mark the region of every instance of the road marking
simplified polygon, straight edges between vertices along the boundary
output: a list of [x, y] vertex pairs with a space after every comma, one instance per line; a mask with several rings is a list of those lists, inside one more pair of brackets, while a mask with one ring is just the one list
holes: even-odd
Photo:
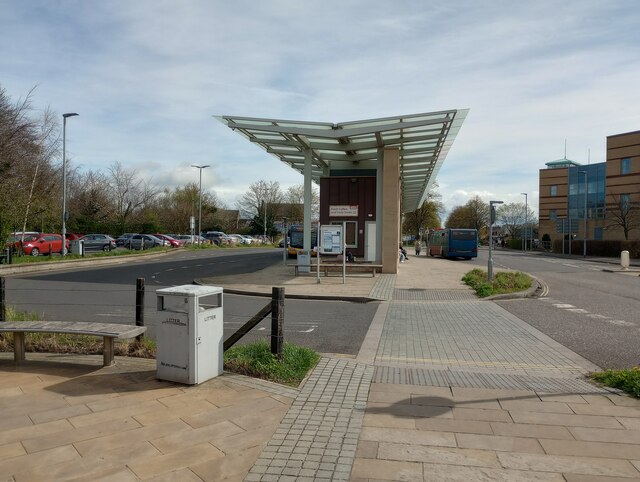
[[603, 315], [597, 314], [588, 314], [587, 316], [591, 318], [600, 319], [609, 319], [608, 317]]
[[629, 322], [622, 320], [607, 320], [609, 323], [614, 324], [620, 326], [635, 326], [635, 323]]
[[572, 309], [567, 309], [567, 311], [573, 312], [575, 313], [588, 314], [588, 311], [583, 309], [577, 308], [570, 308]]
[[554, 306], [554, 307], [562, 309], [570, 309], [575, 308], [575, 306], [570, 304], [556, 303], [552, 305]]
[[562, 263], [563, 267], [564, 266], [575, 268], [580, 268], [580, 266], [568, 263]]

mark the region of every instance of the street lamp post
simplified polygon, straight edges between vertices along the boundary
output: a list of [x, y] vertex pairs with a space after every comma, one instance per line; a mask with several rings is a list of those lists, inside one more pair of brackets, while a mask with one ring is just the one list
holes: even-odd
[[287, 229], [287, 217], [283, 217], [282, 219], [283, 233], [283, 265], [286, 265], [288, 248]]
[[195, 165], [190, 166], [199, 169], [199, 209], [198, 232], [198, 244], [200, 244], [201, 238], [200, 238], [202, 230], [201, 224], [202, 204], [202, 170], [211, 166], [207, 165], [201, 165], [203, 166]]
[[585, 183], [584, 204], [584, 227], [583, 250], [583, 257], [587, 258], [586, 257], [587, 250], [586, 247], [586, 243], [587, 235], [588, 231], [587, 226], [588, 219], [587, 214], [587, 206], [588, 176], [586, 170], [579, 170], [578, 173], [584, 174]]
[[66, 254], [66, 222], [67, 218], [66, 201], [66, 175], [67, 171], [66, 166], [66, 122], [68, 117], [78, 116], [80, 114], [74, 113], [63, 113], [63, 163], [62, 167], [63, 171], [63, 186], [62, 209], [62, 240], [63, 244], [62, 251], [63, 258]]
[[525, 196], [525, 223], [523, 233], [523, 251], [525, 251], [526, 253], [527, 247], [527, 233], [526, 228], [528, 220], [528, 194], [526, 193], [522, 193], [520, 194]]
[[493, 245], [493, 235], [492, 237], [493, 230], [493, 226], [495, 219], [495, 204], [503, 204], [503, 201], [490, 201], [490, 212], [489, 235], [489, 248], [488, 271], [488, 279], [491, 283], [493, 280], [493, 261], [492, 257]]

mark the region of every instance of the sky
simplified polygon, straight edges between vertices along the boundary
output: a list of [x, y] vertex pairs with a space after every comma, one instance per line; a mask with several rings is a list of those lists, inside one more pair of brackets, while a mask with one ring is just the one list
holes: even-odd
[[159, 187], [174, 187], [199, 180], [194, 164], [212, 166], [203, 170], [202, 185], [232, 208], [253, 181], [279, 181], [282, 188], [302, 183], [302, 176], [219, 122], [212, 116], [227, 115], [340, 123], [350, 121], [453, 109], [471, 109], [438, 175], [439, 191], [447, 211], [477, 195], [486, 201], [525, 202], [536, 212], [538, 203], [538, 170], [554, 159], [566, 157], [582, 164], [606, 160], [606, 136], [640, 129], [640, 11], [636, 0], [500, 1], [477, 0], [417, 1], [191, 0], [187, 1], [131, 0], [0, 0], [0, 85], [13, 100], [23, 99], [34, 86], [33, 106], [80, 114], [67, 120], [66, 138], [67, 160], [73, 168], [105, 170], [117, 161]]

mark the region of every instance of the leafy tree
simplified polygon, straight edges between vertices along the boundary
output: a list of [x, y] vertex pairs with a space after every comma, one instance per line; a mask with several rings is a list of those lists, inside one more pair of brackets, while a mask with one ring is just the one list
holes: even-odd
[[425, 235], [429, 228], [437, 228], [441, 227], [441, 221], [440, 214], [445, 210], [441, 200], [441, 196], [437, 191], [437, 184], [434, 185], [427, 195], [426, 199], [419, 208], [412, 212], [405, 215], [403, 226], [403, 234], [412, 233], [418, 240], [422, 240], [422, 235]]
[[57, 154], [59, 146], [58, 125], [52, 112], [47, 108], [41, 116], [33, 115], [32, 98], [35, 89], [31, 90], [24, 99], [20, 99], [14, 104], [4, 89], [0, 86], [0, 234], [3, 238], [9, 230], [22, 230], [39, 228], [52, 221], [54, 212], [50, 207], [59, 205], [51, 202], [51, 196], [58, 192], [59, 181], [51, 162]]
[[483, 201], [479, 196], [475, 196], [468, 201], [464, 206], [458, 206], [452, 210], [445, 224], [446, 228], [458, 228], [477, 229], [481, 231], [486, 229], [489, 223], [489, 204]]
[[634, 230], [640, 229], [640, 201], [634, 200], [628, 195], [612, 194], [613, 203], [608, 206], [607, 213], [608, 223], [607, 228], [621, 228], [625, 237], [625, 241], [629, 239], [629, 233]]

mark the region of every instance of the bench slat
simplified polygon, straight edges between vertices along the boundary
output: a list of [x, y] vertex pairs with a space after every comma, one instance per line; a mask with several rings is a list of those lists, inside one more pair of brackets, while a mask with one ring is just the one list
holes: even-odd
[[123, 339], [136, 337], [146, 331], [146, 327], [140, 326], [123, 325], [110, 323], [78, 322], [52, 321], [28, 321], [24, 322], [0, 322], [0, 332], [14, 332], [14, 361], [20, 362], [25, 360], [25, 348], [24, 337], [25, 333], [55, 333], [79, 335], [103, 336], [103, 366], [111, 366], [114, 362], [114, 339]]
[[55, 333], [79, 335], [87, 335], [107, 337], [119, 339], [131, 338], [146, 332], [146, 327], [110, 323], [78, 322], [52, 321], [35, 321], [13, 322], [9, 321], [0, 323], [0, 332], [20, 332], [43, 333]]

